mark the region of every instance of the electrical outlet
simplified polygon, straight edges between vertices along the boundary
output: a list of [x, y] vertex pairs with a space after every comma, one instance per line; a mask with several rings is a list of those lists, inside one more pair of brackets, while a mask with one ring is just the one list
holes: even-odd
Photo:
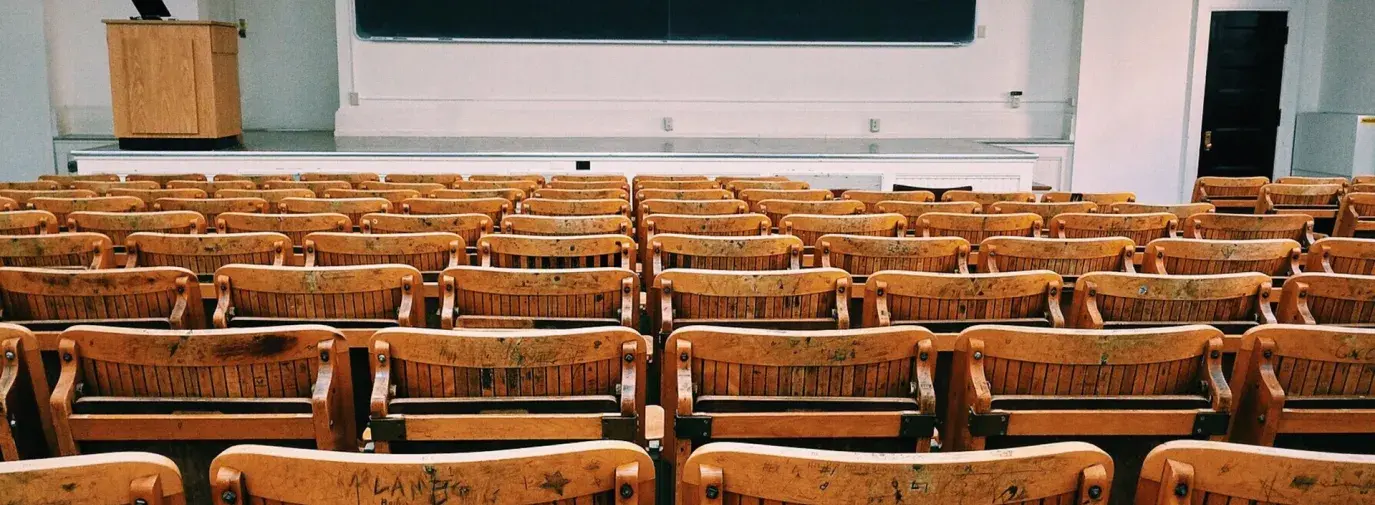
[[880, 124], [880, 120], [876, 118], [871, 118], [869, 121], [869, 129], [870, 133], [878, 133], [881, 131]]
[[983, 39], [987, 38], [987, 25], [978, 25], [976, 28], [976, 38]]
[[674, 130], [673, 117], [663, 117], [662, 120], [662, 127], [663, 131], [667, 132], [671, 132]]

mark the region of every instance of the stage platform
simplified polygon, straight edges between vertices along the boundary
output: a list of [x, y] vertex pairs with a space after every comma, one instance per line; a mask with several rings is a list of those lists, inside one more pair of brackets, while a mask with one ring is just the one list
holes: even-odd
[[120, 150], [116, 145], [72, 152], [81, 173], [154, 174], [162, 173], [251, 174], [333, 172], [500, 174], [506, 173], [575, 174], [627, 174], [782, 175], [811, 182], [817, 188], [892, 189], [894, 184], [928, 187], [972, 186], [981, 191], [1032, 190], [1032, 170], [1038, 155], [973, 140], [951, 139], [779, 139], [719, 138], [536, 138], [335, 137], [331, 132], [303, 132], [246, 132], [243, 148], [208, 152]]

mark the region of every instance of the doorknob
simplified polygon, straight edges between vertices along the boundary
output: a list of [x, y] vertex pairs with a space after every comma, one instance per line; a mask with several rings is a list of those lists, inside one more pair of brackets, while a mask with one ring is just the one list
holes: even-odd
[[1213, 147], [1213, 131], [1204, 131], [1204, 151], [1211, 151]]

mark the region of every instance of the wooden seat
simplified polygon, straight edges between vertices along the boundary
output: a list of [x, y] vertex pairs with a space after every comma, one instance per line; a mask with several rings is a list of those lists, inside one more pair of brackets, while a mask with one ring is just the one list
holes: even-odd
[[286, 214], [313, 214], [332, 213], [346, 215], [352, 224], [360, 221], [362, 216], [371, 213], [392, 213], [390, 201], [380, 198], [288, 198], [282, 200], [278, 205], [279, 212]]
[[493, 224], [498, 223], [507, 215], [513, 213], [513, 202], [502, 198], [460, 199], [446, 199], [412, 198], [404, 201], [399, 208], [402, 214], [423, 215], [478, 214], [486, 215]]
[[972, 214], [926, 213], [920, 217], [916, 226], [917, 235], [923, 237], [958, 237], [963, 238], [973, 244], [978, 244], [987, 238], [1004, 236], [1021, 237], [1038, 237], [1044, 224], [1040, 216], [1028, 213], [1018, 214]]
[[800, 270], [803, 244], [797, 237], [786, 235], [735, 237], [708, 237], [673, 234], [656, 234], [649, 245], [645, 265], [645, 279], [652, 279], [660, 273], [669, 269], [682, 268], [710, 270], [748, 271], [777, 270]]
[[1082, 214], [1099, 212], [1100, 208], [1096, 203], [1087, 201], [1078, 202], [1041, 202], [1037, 203], [1019, 202], [998, 202], [991, 207], [989, 214], [1007, 214], [1028, 213], [1035, 214], [1041, 217], [1044, 223], [1052, 223], [1054, 218], [1061, 214]]
[[943, 432], [947, 448], [958, 451], [985, 449], [989, 437], [1209, 437], [1224, 440], [1235, 402], [1224, 375], [1222, 366], [1223, 332], [1207, 326], [1198, 325], [1150, 330], [1079, 330], [981, 326], [964, 331], [955, 343], [949, 401]]
[[28, 201], [31, 208], [52, 213], [61, 225], [66, 225], [68, 215], [74, 212], [137, 212], [145, 210], [145, 203], [139, 198], [123, 196], [110, 196], [108, 197], [80, 198], [53, 198], [43, 197], [33, 198]]
[[1219, 212], [1252, 213], [1255, 209], [1261, 188], [1271, 182], [1267, 177], [1199, 177], [1196, 181], [1192, 197], [1192, 203], [1212, 203]]
[[1036, 202], [1036, 195], [1031, 192], [989, 192], [954, 190], [945, 192], [942, 196], [942, 202], [972, 202], [979, 203], [983, 208], [984, 213], [991, 212], [992, 206], [1000, 202], [1025, 202], [1029, 203]]
[[213, 274], [220, 268], [229, 264], [243, 264], [283, 266], [292, 264], [292, 254], [293, 244], [289, 237], [280, 233], [259, 232], [198, 235], [189, 235], [154, 233], [134, 233], [128, 237], [125, 250], [127, 268], [144, 267], [175, 267], [187, 269], [195, 273], [207, 282], [213, 282]]
[[40, 197], [51, 198], [93, 198], [98, 196], [94, 191], [86, 190], [66, 190], [44, 191], [22, 190], [0, 190], [0, 198], [7, 198], [16, 202], [16, 209], [24, 209], [31, 208], [27, 205], [31, 199]]
[[422, 197], [421, 193], [414, 190], [373, 190], [351, 189], [331, 189], [324, 192], [324, 197], [331, 199], [382, 199], [387, 201], [392, 205], [391, 213], [400, 213], [402, 202], [409, 199]]
[[1076, 283], [1079, 276], [1092, 272], [1135, 272], [1134, 258], [1136, 246], [1132, 240], [1124, 237], [1115, 237], [1080, 239], [1033, 238], [1021, 237], [994, 237], [985, 240], [980, 246], [978, 271], [984, 273], [1013, 272], [1037, 270], [1049, 270], [1061, 275], [1067, 287]]
[[704, 175], [676, 175], [654, 174], [638, 174], [631, 177], [632, 186], [637, 186], [643, 182], [672, 182], [695, 181], [710, 181], [711, 179]]
[[730, 200], [735, 198], [734, 193], [723, 189], [696, 189], [692, 190], [674, 189], [641, 189], [636, 192], [634, 201], [639, 202], [651, 200]]
[[214, 327], [221, 328], [310, 323], [324, 324], [338, 328], [373, 328], [397, 326], [424, 326], [425, 320], [421, 272], [414, 267], [399, 264], [305, 268], [232, 264], [218, 269], [215, 275], [217, 305], [213, 317]]
[[739, 181], [753, 181], [776, 182], [785, 182], [791, 180], [787, 177], [783, 176], [718, 176], [713, 178], [713, 180], [724, 186], [732, 182]]
[[103, 181], [74, 181], [72, 185], [73, 189], [82, 190], [86, 190], [94, 192], [99, 196], [107, 196], [111, 189], [135, 189], [152, 190], [161, 189], [161, 185], [159, 182], [149, 181], [105, 182]]
[[1375, 193], [1349, 193], [1342, 198], [1339, 210], [1333, 230], [1333, 237], [1369, 237], [1375, 234]]
[[805, 214], [790, 214], [779, 220], [779, 234], [793, 235], [801, 239], [807, 247], [806, 252], [810, 252], [822, 236], [835, 234], [882, 237], [900, 237], [905, 235], [908, 225], [905, 217], [899, 214], [883, 214], [847, 215], [842, 216]]
[[425, 196], [431, 198], [445, 200], [463, 200], [497, 198], [505, 199], [511, 204], [512, 208], [518, 203], [523, 200], [528, 196], [522, 189], [498, 188], [496, 189], [484, 189], [466, 190], [448, 189], [435, 191]]
[[1362, 275], [1375, 275], [1375, 239], [1337, 238], [1328, 238], [1317, 241], [1310, 249], [1306, 259], [1305, 272], [1332, 273]]
[[313, 232], [336, 231], [348, 231], [352, 229], [352, 223], [348, 216], [335, 213], [303, 214], [266, 214], [224, 213], [218, 217], [216, 228], [219, 233], [272, 232], [284, 234], [290, 238], [292, 244], [303, 244], [305, 236]]
[[59, 232], [58, 218], [51, 212], [40, 210], [28, 210], [26, 211], [14, 211], [0, 213], [0, 235], [26, 235], [55, 234]]
[[771, 199], [758, 202], [757, 211], [768, 216], [775, 225], [781, 227], [781, 221], [786, 216], [795, 214], [841, 216], [864, 214], [866, 207], [863, 202], [838, 200], [816, 201], [776, 200]]
[[623, 174], [587, 175], [575, 175], [566, 174], [562, 175], [555, 175], [550, 177], [548, 185], [552, 186], [555, 182], [574, 183], [591, 183], [614, 182], [627, 182], [627, 177]]
[[395, 214], [374, 213], [365, 215], [360, 220], [360, 230], [366, 234], [395, 234], [439, 232], [456, 234], [463, 239], [464, 244], [476, 244], [479, 238], [493, 230], [490, 217], [482, 214], [401, 215]]
[[969, 274], [968, 259], [971, 244], [957, 237], [939, 238], [879, 237], [833, 234], [821, 236], [818, 240], [813, 265], [825, 268], [839, 268], [851, 274], [857, 284], [867, 282], [868, 275], [885, 270], [893, 270]]
[[[331, 505], [355, 501], [363, 494], [370, 494], [368, 504], [388, 499], [390, 503], [457, 503], [479, 497], [498, 503], [524, 504], [547, 503], [614, 503], [618, 505], [655, 505], [654, 464], [642, 448], [625, 441], [594, 441], [553, 446], [460, 454], [404, 455], [355, 454], [260, 446], [234, 446], [217, 457], [210, 470], [214, 496], [239, 496], [244, 504], [278, 504]], [[332, 482], [348, 474], [360, 479], [333, 485], [302, 485], [306, 482]], [[384, 481], [394, 483], [397, 488], [372, 488]], [[632, 498], [614, 498], [622, 493]]]
[[269, 181], [262, 184], [262, 190], [283, 190], [287, 189], [308, 190], [312, 192], [314, 197], [323, 197], [326, 191], [333, 189], [350, 189], [354, 186], [348, 181], [327, 180], [301, 181], [289, 181]]
[[[935, 424], [936, 396], [933, 382], [936, 357], [931, 332], [915, 327], [817, 331], [787, 331], [701, 326], [675, 331], [667, 344], [674, 359], [665, 362], [660, 404], [674, 409], [668, 447], [679, 470], [691, 468], [689, 454], [706, 452], [723, 440], [746, 440], [785, 445], [798, 439], [835, 445], [882, 442], [889, 452], [928, 452]], [[857, 495], [831, 500], [824, 499], [811, 503], [843, 503]], [[818, 486], [808, 483], [807, 489], [816, 490]], [[684, 502], [691, 503], [689, 496], [680, 496]]]
[[95, 181], [118, 182], [120, 179], [120, 175], [106, 173], [104, 174], [70, 174], [66, 175], [46, 174], [38, 176], [38, 180], [53, 181], [58, 183], [62, 189], [70, 189], [74, 181]]
[[[734, 192], [738, 195], [744, 191], [749, 190], [810, 190], [810, 183], [799, 181], [777, 181], [755, 180], [744, 180], [738, 179], [727, 182], [723, 182], [719, 179], [716, 181], [722, 183], [724, 188]], [[742, 196], [741, 199], [747, 199]]]
[[1157, 505], [1183, 503], [1249, 503], [1283, 505], [1362, 503], [1368, 499], [1367, 493], [1360, 490], [1366, 486], [1367, 476], [1375, 467], [1375, 457], [1301, 451], [1202, 441], [1175, 441], [1156, 447], [1143, 461], [1134, 503], [1138, 505]]
[[1198, 214], [1212, 213], [1216, 210], [1215, 206], [1209, 203], [1192, 203], [1168, 205], [1160, 205], [1133, 203], [1115, 203], [1110, 206], [1109, 212], [1113, 214], [1144, 214], [1165, 212], [1173, 214], [1178, 218], [1180, 223], [1186, 223], [1189, 217]]
[[340, 181], [347, 182], [354, 187], [358, 187], [362, 182], [373, 182], [381, 180], [377, 173], [332, 173], [308, 172], [300, 174], [300, 180], [308, 182], [319, 181]]
[[1079, 202], [1092, 202], [1105, 210], [1115, 204], [1122, 203], [1133, 203], [1137, 200], [1135, 193], [1129, 192], [1105, 193], [1083, 193], [1061, 192], [1046, 192], [1041, 197], [1041, 202], [1050, 203]]
[[897, 502], [927, 505], [965, 503], [1002, 503], [1026, 505], [1061, 504], [1103, 505], [1109, 502], [1114, 463], [1108, 454], [1092, 445], [1080, 442], [1067, 442], [995, 451], [940, 454], [892, 454], [835, 452], [722, 442], [700, 450], [680, 466], [682, 477], [680, 496], [689, 497], [703, 505], [746, 503], [851, 503], [868, 498], [874, 502]]
[[623, 235], [594, 235], [557, 237], [526, 236], [502, 234], [484, 236], [476, 244], [479, 265], [485, 267], [533, 269], [602, 268], [607, 267], [634, 270], [637, 254], [636, 243], [631, 237]]
[[189, 211], [201, 214], [208, 224], [216, 223], [219, 215], [227, 212], [250, 213], [267, 213], [268, 201], [258, 198], [189, 199], [163, 198], [154, 201], [152, 211]]
[[135, 197], [149, 204], [161, 198], [207, 198], [206, 192], [202, 190], [193, 188], [171, 189], [129, 189], [113, 188], [108, 191], [107, 196], [118, 196]]
[[894, 213], [902, 215], [906, 218], [911, 228], [915, 230], [921, 216], [927, 213], [942, 213], [975, 214], [983, 213], [982, 206], [974, 202], [916, 202], [894, 201], [882, 201], [877, 206], [877, 213]]
[[737, 198], [748, 203], [751, 212], [759, 212], [758, 207], [759, 203], [766, 200], [817, 201], [825, 201], [833, 199], [834, 195], [830, 190], [787, 189], [747, 189], [737, 193]]
[[878, 209], [878, 203], [886, 201], [893, 201], [920, 203], [935, 202], [935, 194], [928, 191], [909, 191], [903, 192], [889, 191], [848, 190], [841, 194], [841, 199], [863, 202], [868, 213], [882, 213]]
[[600, 192], [605, 191], [612, 195], [611, 190], [620, 190], [629, 195], [631, 189], [627, 180], [623, 177], [616, 181], [580, 181], [554, 180], [550, 181], [546, 186], [547, 189], [555, 190], [578, 191], [589, 191]]
[[744, 214], [748, 212], [748, 206], [743, 200], [726, 199], [700, 200], [642, 199], [637, 201], [635, 220], [641, 225], [637, 228], [640, 244], [647, 244], [646, 238], [647, 228], [644, 224], [645, 217], [656, 214], [694, 215], [719, 215]]
[[1186, 324], [1210, 324], [1229, 334], [1240, 334], [1257, 324], [1273, 324], [1277, 321], [1270, 307], [1272, 278], [1260, 273], [1178, 276], [1097, 272], [1081, 275], [1075, 289], [1070, 318], [1072, 327], [1087, 329], [1145, 328]]
[[1307, 273], [1292, 276], [1285, 282], [1277, 313], [1278, 321], [1288, 324], [1310, 324], [1375, 327], [1375, 277], [1356, 275], [1321, 273]]
[[389, 183], [416, 184], [439, 184], [449, 188], [453, 183], [463, 180], [462, 174], [428, 174], [406, 173], [386, 174], [385, 181]]
[[456, 234], [439, 232], [394, 234], [363, 234], [332, 232], [315, 232], [306, 236], [304, 244], [304, 267], [319, 267], [401, 264], [411, 266], [423, 272], [439, 272], [451, 267], [468, 264], [467, 246], [462, 237]]
[[1270, 215], [1254, 216], [1218, 213], [1208, 213], [1193, 215], [1185, 221], [1184, 237], [1197, 239], [1228, 240], [1287, 239], [1298, 241], [1305, 248], [1315, 243], [1313, 218], [1306, 215]]
[[59, 330], [80, 324], [181, 329], [204, 328], [204, 318], [201, 294], [195, 274], [185, 269], [165, 267], [93, 270], [67, 270], [15, 267], [2, 267], [0, 271], [0, 302], [3, 306], [3, 320], [39, 331]]
[[1065, 327], [1065, 320], [1060, 308], [1061, 276], [1050, 271], [1039, 270], [1022, 272], [971, 274], [950, 274], [919, 272], [883, 271], [870, 275], [865, 285], [863, 315], [865, 327], [892, 326], [916, 324], [938, 332], [955, 332], [977, 324], [1012, 324], [1022, 326]]
[[288, 198], [315, 198], [315, 193], [308, 189], [264, 189], [260, 190], [223, 190], [217, 191], [214, 197], [218, 199], [243, 198], [258, 198], [268, 202], [268, 212], [275, 212], [280, 202]]
[[1375, 183], [1368, 182], [1366, 183], [1352, 184], [1348, 186], [1349, 189], [1348, 194], [1357, 193], [1370, 193], [1375, 192]]
[[0, 189], [13, 190], [50, 191], [64, 189], [58, 182], [46, 180], [38, 180], [36, 181], [12, 182], [0, 182]]
[[619, 268], [597, 268], [540, 270], [481, 267], [455, 267], [445, 271], [440, 279], [442, 296], [440, 316], [442, 328], [560, 328], [610, 326], [638, 327], [638, 277], [632, 270]]
[[530, 182], [542, 187], [547, 182], [544, 176], [536, 174], [506, 174], [502, 175], [496, 174], [479, 174], [477, 175], [471, 175], [467, 180], [474, 182]]
[[634, 183], [633, 189], [638, 201], [638, 195], [644, 191], [666, 191], [671, 192], [692, 191], [717, 190], [732, 196], [727, 196], [727, 198], [733, 197], [733, 193], [720, 188], [719, 182], [704, 180], [678, 181], [638, 181]]
[[377, 452], [412, 452], [409, 447], [428, 442], [559, 441], [610, 439], [644, 443], [648, 343], [631, 328], [606, 327], [581, 329], [507, 331], [495, 335], [489, 331], [453, 331], [414, 329], [387, 329], [376, 332], [369, 345], [374, 355], [370, 426]]
[[203, 174], [199, 173], [186, 173], [184, 174], [130, 174], [125, 177], [125, 182], [151, 181], [155, 183], [162, 188], [167, 188], [170, 181], [206, 181], [207, 177]]
[[645, 217], [643, 225], [646, 229], [646, 237], [651, 240], [655, 234], [668, 233], [705, 236], [752, 236], [769, 235], [771, 230], [771, 222], [767, 216], [760, 214], [744, 214], [701, 216], [696, 215], [652, 214]]
[[1375, 175], [1353, 175], [1350, 181], [1352, 185], [1361, 184], [1375, 184]]
[[62, 332], [59, 348], [63, 365], [52, 398], [54, 427], [61, 455], [79, 454], [81, 443], [101, 441], [308, 440], [326, 450], [357, 450], [347, 343], [338, 332], [325, 326], [304, 325], [253, 329], [175, 331], [78, 326]]
[[1331, 219], [1336, 217], [1340, 202], [1345, 192], [1345, 185], [1337, 184], [1312, 185], [1308, 184], [1269, 184], [1262, 187], [1256, 203], [1255, 214], [1299, 214], [1311, 216], [1315, 219]]
[[50, 396], [48, 381], [45, 374], [38, 340], [31, 331], [22, 326], [0, 323], [0, 348], [5, 358], [0, 364], [0, 407], [4, 408], [6, 421], [0, 423], [0, 488], [12, 493], [14, 488], [5, 483], [6, 465], [2, 462], [42, 457], [50, 453], [50, 448], [56, 449], [55, 438], [52, 432], [50, 410], [46, 407]]
[[1172, 213], [1154, 213], [1152, 214], [1060, 214], [1050, 221], [1050, 236], [1054, 238], [1087, 238], [1124, 237], [1132, 239], [1136, 244], [1146, 244], [1156, 239], [1175, 237], [1179, 219]]
[[630, 213], [630, 205], [628, 201], [623, 199], [560, 200], [537, 198], [529, 198], [522, 203], [522, 213], [539, 216], [594, 216], [617, 215], [629, 217]]
[[1239, 241], [1224, 241], [1189, 239], [1158, 239], [1148, 244], [1142, 263], [1142, 272], [1170, 275], [1222, 274], [1256, 272], [1275, 277], [1286, 277], [1300, 273], [1301, 268], [1301, 247], [1296, 241], [1284, 239]]
[[521, 235], [564, 236], [611, 234], [628, 235], [632, 232], [630, 219], [622, 215], [590, 216], [549, 216], [509, 215], [502, 219], [501, 229], [503, 233]]
[[371, 181], [362, 183], [359, 189], [367, 191], [416, 191], [421, 196], [429, 195], [436, 191], [445, 190], [448, 188], [447, 184], [431, 183], [418, 183], [382, 182]]
[[292, 174], [216, 174], [213, 178], [214, 181], [249, 181], [254, 183], [260, 189], [263, 183], [271, 181], [284, 181], [293, 180]]
[[1367, 328], [1347, 328], [1282, 324], [1253, 329], [1246, 334], [1237, 353], [1232, 379], [1238, 392], [1238, 408], [1233, 425], [1232, 441], [1270, 446], [1275, 444], [1278, 435], [1362, 434], [1375, 433], [1375, 405], [1370, 377], [1375, 371], [1375, 357], [1368, 351], [1375, 343], [1375, 330]]
[[849, 292], [852, 282], [848, 273], [839, 269], [816, 268], [803, 270], [746, 272], [687, 269], [671, 269], [658, 273], [649, 292], [647, 309], [661, 345], [678, 328], [695, 325], [708, 325], [778, 329], [848, 329], [851, 325], [849, 310]]
[[113, 245], [110, 238], [100, 233], [64, 233], [59, 234], [12, 236], [0, 237], [0, 265], [5, 266], [78, 269], [95, 269], [114, 268]]
[[149, 453], [117, 452], [105, 454], [46, 459], [4, 464], [0, 464], [0, 489], [6, 490], [6, 498], [14, 503], [52, 503], [55, 497], [61, 497], [60, 503], [74, 505], [94, 505], [133, 502], [149, 505], [175, 505], [185, 503], [183, 484], [180, 471], [172, 461], [162, 456]]
[[17, 201], [13, 199], [4, 197], [0, 197], [0, 212], [8, 212], [13, 211], [20, 210], [21, 207]]
[[254, 190], [258, 187], [253, 181], [245, 180], [224, 181], [224, 180], [210, 182], [206, 181], [178, 180], [174, 180], [167, 183], [167, 189], [198, 189], [205, 193], [205, 195], [215, 195], [218, 191], [227, 189], [250, 190]]
[[163, 211], [161, 212], [73, 212], [68, 215], [68, 224], [67, 228], [69, 232], [92, 232], [106, 235], [113, 243], [122, 248], [129, 235], [138, 232], [176, 233], [181, 234], [204, 234], [206, 230], [206, 220], [200, 213], [189, 211]]
[[1312, 177], [1286, 176], [1275, 179], [1276, 184], [1313, 185], [1346, 185], [1353, 182], [1345, 177]]
[[513, 189], [519, 190], [525, 195], [530, 195], [542, 186], [542, 183], [530, 180], [489, 181], [474, 180], [467, 181], [459, 181], [452, 184], [451, 188], [457, 190], [484, 190]]

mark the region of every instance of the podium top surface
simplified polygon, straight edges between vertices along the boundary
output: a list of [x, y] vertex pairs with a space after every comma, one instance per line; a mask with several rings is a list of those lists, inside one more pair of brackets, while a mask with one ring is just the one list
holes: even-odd
[[225, 22], [206, 20], [145, 20], [123, 19], [107, 19], [102, 21], [104, 24], [111, 25], [172, 25], [195, 26], [217, 26], [233, 28], [237, 28], [236, 24]]

